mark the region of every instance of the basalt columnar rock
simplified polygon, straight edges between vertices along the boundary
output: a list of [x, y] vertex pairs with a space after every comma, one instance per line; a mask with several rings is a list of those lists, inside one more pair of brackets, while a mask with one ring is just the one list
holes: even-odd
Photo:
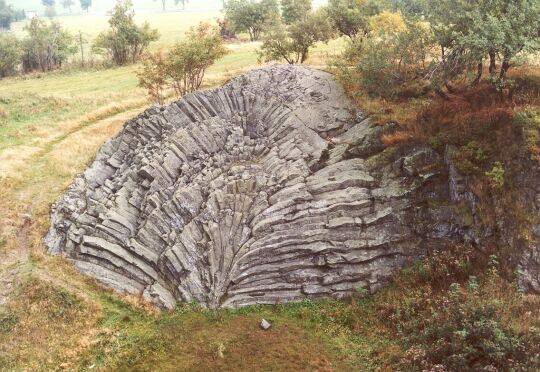
[[44, 241], [51, 254], [65, 254], [80, 271], [119, 291], [140, 293], [162, 307], [173, 307], [178, 301], [196, 301], [211, 308], [291, 301], [309, 298], [348, 296], [361, 286], [373, 291], [388, 281], [394, 271], [408, 261], [424, 254], [428, 243], [438, 239], [466, 237], [469, 222], [451, 207], [430, 205], [430, 200], [449, 199], [447, 183], [441, 181], [443, 159], [430, 148], [418, 147], [402, 153], [383, 148], [381, 133], [392, 128], [372, 126], [369, 118], [355, 111], [339, 86], [328, 73], [297, 66], [276, 66], [249, 72], [218, 89], [191, 94], [168, 106], [149, 109], [127, 123], [118, 135], [105, 144], [88, 170], [77, 178], [52, 209], [50, 230]]

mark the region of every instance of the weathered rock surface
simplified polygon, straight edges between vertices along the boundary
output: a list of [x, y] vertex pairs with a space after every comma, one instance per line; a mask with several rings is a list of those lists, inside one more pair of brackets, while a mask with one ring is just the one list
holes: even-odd
[[322, 297], [344, 297], [361, 286], [373, 291], [388, 281], [393, 272], [411, 259], [424, 255], [427, 242], [444, 238], [463, 239], [469, 223], [450, 207], [426, 207], [430, 200], [448, 199], [448, 184], [440, 181], [442, 158], [430, 149], [421, 146], [401, 155], [384, 149], [379, 136], [387, 128], [371, 126], [369, 118], [354, 112], [342, 90], [328, 73], [297, 66], [275, 66], [250, 72], [215, 90], [192, 94], [164, 108], [152, 108], [128, 122], [117, 136], [104, 145], [89, 169], [77, 178], [52, 209], [50, 230], [45, 240], [50, 253], [67, 255], [80, 271], [119, 291], [139, 293], [163, 307], [173, 307], [177, 301], [196, 301], [209, 307], [229, 307], [260, 303], [272, 303]]

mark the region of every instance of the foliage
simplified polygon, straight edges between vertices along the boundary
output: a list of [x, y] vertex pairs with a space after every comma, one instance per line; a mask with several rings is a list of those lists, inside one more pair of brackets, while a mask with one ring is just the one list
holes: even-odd
[[186, 35], [186, 40], [176, 44], [165, 57], [162, 52], [150, 54], [144, 60], [143, 67], [138, 73], [140, 86], [146, 88], [151, 96], [159, 105], [163, 103], [165, 86], [169, 85], [181, 96], [199, 89], [203, 81], [206, 70], [228, 52], [217, 29], [206, 23], [202, 23], [196, 28], [192, 28]]
[[94, 43], [94, 49], [99, 53], [104, 53], [108, 54], [112, 61], [118, 65], [123, 65], [130, 62], [135, 63], [144, 52], [151, 42], [156, 41], [159, 37], [157, 29], [151, 29], [149, 24], [145, 22], [142, 26], [135, 25], [133, 6], [131, 0], [118, 0], [109, 21], [110, 30], [100, 33], [97, 37]]
[[0, 33], [0, 78], [14, 75], [17, 71], [20, 64], [21, 52], [18, 39], [14, 36], [10, 34], [6, 33]]
[[46, 7], [54, 7], [56, 2], [55, 0], [42, 0], [42, 4]]
[[285, 24], [291, 24], [298, 21], [304, 17], [309, 14], [312, 9], [312, 0], [281, 0], [281, 7], [282, 17]]
[[379, 12], [379, 8], [376, 1], [366, 0], [329, 0], [327, 10], [328, 14], [339, 33], [348, 37], [352, 40], [358, 38], [362, 39], [367, 36], [370, 30], [369, 27], [369, 18]]
[[225, 5], [225, 14], [226, 18], [230, 24], [233, 31], [237, 33], [248, 32], [251, 41], [258, 41], [267, 24], [274, 22], [279, 16], [279, 8], [276, 0], [228, 0]]
[[430, 73], [430, 77], [439, 85], [449, 80], [455, 79], [464, 73], [473, 69], [477, 69], [474, 83], [477, 84], [482, 75], [482, 63], [486, 56], [489, 60], [489, 69], [491, 74], [495, 74], [497, 67], [497, 58], [501, 61], [499, 73], [499, 77], [503, 79], [520, 54], [539, 50], [540, 46], [538, 35], [540, 27], [540, 3], [535, 0], [480, 0], [472, 2], [464, 0], [429, 0], [429, 7], [428, 18], [438, 42], [442, 49], [443, 55]]
[[391, 0], [391, 4], [387, 7], [394, 12], [400, 11], [406, 18], [411, 18], [422, 19], [427, 13], [429, 11], [427, 1], [429, 0]]
[[540, 165], [540, 116], [538, 112], [534, 108], [528, 107], [524, 109], [516, 112], [516, 123], [522, 128], [526, 147], [527, 151], [531, 153], [531, 159], [535, 161]]
[[476, 277], [470, 277], [466, 288], [455, 282], [444, 295], [435, 299], [424, 298], [427, 303], [415, 302], [402, 302], [395, 312], [394, 320], [400, 327], [399, 331], [404, 337], [409, 348], [402, 361], [404, 369], [443, 370], [532, 370], [540, 367], [539, 361], [533, 357], [538, 350], [539, 332], [522, 332], [504, 320], [509, 304], [514, 311], [520, 311], [520, 299], [516, 289], [508, 288], [514, 297], [507, 300], [512, 302], [502, 303], [500, 299], [489, 297], [495, 289], [489, 287], [500, 281], [490, 273], [486, 279], [492, 283], [479, 284]]
[[75, 4], [74, 0], [61, 0], [61, 3], [64, 8], [69, 8], [70, 12], [71, 11], [71, 7]]
[[11, 6], [11, 5], [6, 4], [6, 0], [0, 0], [0, 28], [6, 29], [10, 29], [11, 24], [14, 20], [15, 16], [15, 12]]
[[320, 12], [310, 12], [299, 20], [288, 26], [278, 22], [269, 29], [267, 34], [264, 38], [263, 43], [259, 52], [259, 58], [267, 62], [275, 60], [285, 60], [288, 64], [300, 63], [304, 63], [308, 56], [310, 48], [317, 42], [328, 42], [332, 35], [332, 28], [328, 18], [325, 13]]
[[485, 173], [488, 178], [491, 185], [494, 189], [501, 189], [504, 187], [505, 179], [505, 170], [503, 164], [500, 162], [495, 162], [492, 169], [489, 171]]
[[483, 165], [488, 158], [488, 153], [484, 146], [476, 141], [472, 140], [465, 145], [460, 147], [452, 156], [452, 160], [456, 167], [459, 173], [466, 175], [476, 174], [482, 169]]
[[170, 79], [173, 87], [178, 95], [183, 95], [196, 90], [201, 86], [206, 70], [220, 58], [227, 53], [220, 36], [218, 30], [207, 23], [202, 23], [197, 27], [191, 29], [186, 35], [186, 40], [178, 43], [172, 48], [167, 59], [167, 75]]
[[[361, 76], [362, 85], [368, 93], [378, 95], [389, 98], [396, 97], [407, 84], [422, 79], [427, 67], [427, 62], [432, 54], [432, 37], [428, 25], [420, 21], [411, 21], [405, 22], [400, 13], [392, 13], [385, 11], [370, 19], [371, 37], [362, 45], [360, 50], [356, 49], [349, 54], [355, 56], [358, 63], [358, 70]], [[352, 44], [353, 49], [356, 44]]]
[[73, 36], [61, 27], [60, 23], [52, 21], [48, 24], [44, 20], [37, 18], [33, 18], [28, 25], [24, 28], [28, 35], [23, 41], [22, 46], [23, 54], [22, 58], [23, 70], [27, 72], [33, 71], [38, 69], [44, 72], [59, 68], [67, 61], [68, 57], [76, 52], [76, 48]]
[[227, 40], [235, 39], [236, 35], [232, 29], [231, 30], [230, 22], [226, 19], [217, 18], [216, 21], [218, 25], [219, 29], [219, 32], [222, 38], [222, 39]]
[[139, 86], [148, 90], [148, 95], [158, 104], [161, 105], [164, 103], [164, 91], [167, 85], [166, 73], [167, 73], [165, 56], [162, 51], [157, 51], [159, 52], [146, 54], [142, 61], [142, 68], [137, 73], [139, 80]]
[[92, 0], [80, 0], [80, 4], [82, 9], [87, 11], [88, 12], [90, 7], [92, 6]]

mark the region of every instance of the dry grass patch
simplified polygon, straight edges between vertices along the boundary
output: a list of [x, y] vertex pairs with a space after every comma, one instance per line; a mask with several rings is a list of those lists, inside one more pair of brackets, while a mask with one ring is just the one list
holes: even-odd
[[0, 310], [0, 365], [7, 370], [52, 370], [73, 368], [73, 362], [84, 349], [84, 345], [79, 344], [80, 336], [87, 333], [94, 327], [100, 316], [100, 309], [71, 293], [65, 290], [38, 279], [30, 279], [23, 283], [6, 307]]

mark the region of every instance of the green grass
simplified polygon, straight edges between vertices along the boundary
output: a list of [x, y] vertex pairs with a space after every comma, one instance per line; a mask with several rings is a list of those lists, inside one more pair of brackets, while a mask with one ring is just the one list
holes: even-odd
[[[153, 48], [166, 47], [183, 38], [184, 33], [189, 30], [190, 27], [195, 26], [202, 21], [212, 21], [221, 16], [217, 10], [212, 12], [185, 12], [157, 13], [146, 13], [134, 16], [136, 23], [141, 24], [146, 21], [154, 28], [158, 29], [161, 36], [158, 42], [154, 44]], [[103, 15], [87, 15], [65, 16], [52, 18], [61, 23], [70, 33], [78, 35], [79, 31], [83, 31], [83, 35], [91, 44], [99, 33], [105, 30], [109, 27], [108, 18]], [[12, 24], [12, 29], [18, 37], [25, 37], [24, 27], [28, 21], [23, 21]]]

